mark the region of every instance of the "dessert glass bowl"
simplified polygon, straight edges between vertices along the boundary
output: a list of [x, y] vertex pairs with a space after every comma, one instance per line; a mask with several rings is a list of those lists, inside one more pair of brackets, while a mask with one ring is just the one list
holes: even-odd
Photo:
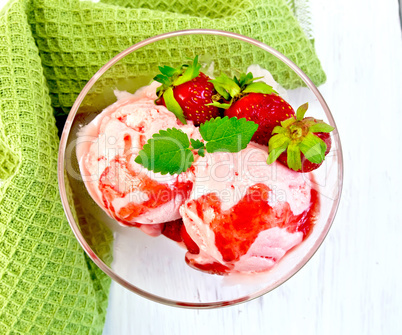
[[96, 265], [115, 281], [130, 290], [148, 299], [173, 306], [193, 308], [211, 308], [230, 305], [250, 300], [269, 292], [283, 283], [301, 269], [321, 245], [334, 219], [340, 199], [343, 177], [343, 164], [340, 140], [336, 128], [332, 133], [332, 148], [322, 166], [314, 174], [315, 180], [312, 186], [319, 190], [321, 203], [320, 215], [310, 236], [298, 246], [286, 254], [273, 269], [267, 272], [254, 275], [240, 275], [220, 276], [201, 272], [189, 267], [184, 260], [186, 250], [164, 236], [150, 237], [137, 228], [123, 227], [105, 214], [90, 197], [80, 175], [76, 154], [77, 131], [89, 122], [106, 107], [116, 101], [114, 90], [125, 90], [132, 93], [142, 86], [149, 84], [158, 71], [158, 66], [167, 65], [175, 67], [198, 55], [200, 62], [209, 73], [216, 76], [223, 72], [231, 76], [240, 72], [246, 72], [249, 65], [256, 64], [281, 76], [275, 78], [288, 92], [287, 100], [294, 109], [306, 102], [310, 104], [306, 116], [313, 116], [335, 126], [334, 120], [326, 103], [318, 90], [309, 78], [290, 60], [274, 49], [256, 40], [240, 35], [223, 31], [198, 29], [172, 32], [152, 37], [136, 44], [117, 55], [106, 64], [92, 77], [79, 95], [68, 116], [60, 141], [58, 168], [59, 187], [62, 201], [67, 218], [76, 237], [83, 248]]

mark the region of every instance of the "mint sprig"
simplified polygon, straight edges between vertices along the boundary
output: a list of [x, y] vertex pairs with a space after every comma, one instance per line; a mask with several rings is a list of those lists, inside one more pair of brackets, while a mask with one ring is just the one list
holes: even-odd
[[202, 157], [206, 156], [205, 155], [205, 147], [204, 143], [199, 140], [190, 139], [190, 143], [191, 143], [193, 149], [197, 150], [198, 149], [197, 153]]
[[165, 130], [161, 130], [152, 136], [143, 147], [139, 154], [135, 159], [135, 162], [142, 165], [148, 169], [162, 174], [163, 175], [168, 173], [173, 174], [178, 174], [188, 169], [192, 164], [194, 160], [194, 156], [190, 148], [188, 136], [182, 130], [175, 128], [170, 128]]
[[227, 115], [223, 118], [217, 117], [206, 122], [200, 125], [200, 133], [204, 140], [207, 141], [206, 148], [207, 152], [211, 153], [219, 151], [237, 152], [245, 148], [253, 136], [259, 125], [251, 121], [248, 121], [244, 118], [237, 119], [236, 117], [229, 118]]
[[197, 154], [203, 157], [206, 151], [210, 153], [219, 151], [230, 152], [237, 152], [245, 148], [250, 141], [258, 126], [257, 124], [244, 118], [238, 119], [235, 117], [231, 118], [225, 117], [223, 118], [217, 117], [206, 122], [200, 126], [200, 132], [202, 137], [206, 144], [199, 140], [189, 139], [188, 135], [181, 130], [176, 128], [170, 128], [166, 130], [162, 130], [152, 136], [143, 147], [139, 154], [135, 159], [135, 162], [142, 165], [149, 170], [163, 174], [178, 174], [187, 171], [191, 166], [194, 161], [194, 155], [193, 151], [197, 151]]

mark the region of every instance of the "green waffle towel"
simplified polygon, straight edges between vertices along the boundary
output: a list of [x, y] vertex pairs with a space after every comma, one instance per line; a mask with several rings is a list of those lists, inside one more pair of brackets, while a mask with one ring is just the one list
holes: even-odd
[[[101, 334], [105, 318], [110, 280], [90, 261], [76, 241], [65, 217], [58, 192], [57, 170], [58, 131], [53, 114], [68, 111], [83, 86], [102, 65], [122, 50], [147, 37], [169, 31], [193, 28], [205, 28], [232, 31], [255, 38], [277, 49], [297, 63], [318, 86], [326, 80], [316, 54], [306, 25], [306, 17], [299, 9], [304, 7], [305, 1], [265, 0], [154, 0], [106, 0], [96, 3], [74, 0], [12, 0], [0, 12], [0, 334]], [[272, 72], [276, 78], [289, 76], [285, 69], [279, 67]], [[179, 51], [182, 46], [170, 46]], [[229, 57], [243, 57], [240, 53]]]

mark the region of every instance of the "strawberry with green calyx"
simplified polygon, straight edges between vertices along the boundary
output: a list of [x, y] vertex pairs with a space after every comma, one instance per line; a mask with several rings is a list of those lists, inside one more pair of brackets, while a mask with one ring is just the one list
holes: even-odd
[[211, 81], [220, 96], [213, 99], [217, 101], [211, 104], [225, 109], [224, 115], [230, 117], [245, 118], [258, 124], [259, 127], [251, 140], [263, 145], [267, 145], [274, 127], [279, 125], [281, 120], [282, 121], [295, 114], [293, 108], [282, 98], [278, 94], [272, 87], [263, 82], [256, 82], [258, 78], [254, 78], [252, 73], [242, 74], [237, 78], [236, 76], [232, 79], [223, 74]]
[[330, 150], [331, 146], [331, 139], [329, 134], [334, 128], [321, 120], [317, 120], [311, 117], [303, 118], [308, 108], [308, 102], [297, 109], [296, 117], [293, 116], [281, 122], [281, 125], [275, 127], [272, 133], [274, 135], [269, 139], [268, 148], [269, 155], [267, 163], [270, 164], [277, 160], [291, 169], [300, 172], [310, 172], [319, 167]]
[[216, 93], [209, 77], [200, 71], [201, 66], [198, 62], [198, 56], [196, 56], [191, 65], [183, 65], [177, 68], [167, 66], [159, 67], [161, 74], [155, 75], [154, 80], [163, 84], [157, 90], [158, 99], [156, 100], [156, 104], [166, 106], [169, 111], [173, 112], [182, 123], [187, 124], [186, 120], [192, 120], [196, 126], [220, 115], [219, 108], [210, 104], [213, 102], [212, 98]]

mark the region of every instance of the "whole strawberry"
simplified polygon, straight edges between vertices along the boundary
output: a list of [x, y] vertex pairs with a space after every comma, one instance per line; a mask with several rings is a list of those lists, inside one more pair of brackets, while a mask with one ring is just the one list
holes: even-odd
[[247, 74], [241, 74], [239, 78], [235, 77], [231, 79], [224, 74], [212, 81], [216, 89], [223, 99], [230, 102], [216, 103], [213, 104], [225, 109], [224, 114], [229, 117], [245, 118], [260, 125], [251, 140], [263, 145], [267, 145], [272, 133], [273, 129], [281, 123], [279, 122], [287, 119], [295, 114], [293, 108], [282, 98], [276, 93], [272, 87], [263, 82], [255, 82], [258, 78], [253, 78], [252, 73]]
[[200, 71], [201, 66], [198, 62], [198, 56], [196, 56], [191, 65], [183, 65], [178, 68], [174, 68], [167, 66], [159, 67], [160, 73], [153, 79], [163, 84], [157, 90], [158, 99], [156, 100], [156, 104], [163, 105], [167, 107], [183, 124], [187, 124], [186, 120], [191, 120], [196, 126], [220, 115], [219, 108], [210, 104], [213, 102], [212, 98], [216, 93], [214, 86], [210, 81], [209, 77]]
[[291, 169], [300, 172], [311, 172], [319, 167], [330, 150], [331, 146], [331, 142], [330, 133], [334, 128], [320, 120], [309, 117], [303, 118], [306, 112], [308, 107], [307, 103], [298, 108], [296, 115], [286, 120], [282, 121], [280, 126], [275, 127], [273, 131], [273, 135], [269, 141], [268, 146], [269, 157], [267, 162], [270, 164], [276, 160], [287, 166]]

